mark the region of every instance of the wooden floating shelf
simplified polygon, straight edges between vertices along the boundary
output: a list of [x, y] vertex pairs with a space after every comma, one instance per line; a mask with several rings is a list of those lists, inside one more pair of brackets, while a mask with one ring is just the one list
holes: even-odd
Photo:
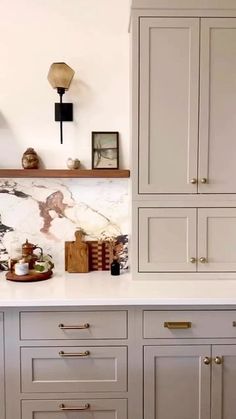
[[0, 169], [0, 178], [130, 178], [130, 170], [107, 169], [91, 170], [79, 169], [73, 170], [65, 169]]

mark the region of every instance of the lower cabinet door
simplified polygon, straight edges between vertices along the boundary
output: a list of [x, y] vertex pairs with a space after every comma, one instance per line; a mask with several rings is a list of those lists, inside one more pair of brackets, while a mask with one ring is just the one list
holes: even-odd
[[196, 209], [192, 208], [139, 208], [139, 219], [138, 223], [139, 233], [139, 246], [138, 250], [139, 258], [139, 272], [192, 272], [196, 271]]
[[236, 415], [236, 398], [235, 394], [236, 380], [236, 345], [214, 345], [212, 351], [212, 419], [235, 419]]
[[102, 392], [123, 391], [127, 390], [127, 347], [108, 347], [88, 346], [84, 347], [74, 346], [68, 347], [25, 347], [21, 348], [21, 386], [23, 392]]
[[144, 419], [210, 419], [210, 376], [211, 372], [210, 357], [211, 349], [209, 345], [195, 346], [146, 346], [144, 349]]
[[32, 401], [26, 400], [22, 400], [22, 415], [21, 419], [127, 419], [127, 399], [121, 399], [115, 400], [113, 399], [82, 399], [78, 400], [37, 400]]

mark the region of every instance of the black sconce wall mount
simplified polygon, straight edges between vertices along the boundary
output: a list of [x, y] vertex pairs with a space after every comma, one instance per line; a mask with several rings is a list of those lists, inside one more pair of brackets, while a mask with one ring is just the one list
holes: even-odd
[[53, 63], [50, 67], [48, 75], [48, 80], [52, 87], [57, 90], [60, 98], [60, 102], [55, 104], [55, 121], [60, 121], [60, 141], [63, 145], [63, 121], [73, 121], [73, 103], [63, 103], [63, 96], [66, 90], [68, 90], [74, 75], [75, 71], [64, 62], [56, 62], [58, 63]]

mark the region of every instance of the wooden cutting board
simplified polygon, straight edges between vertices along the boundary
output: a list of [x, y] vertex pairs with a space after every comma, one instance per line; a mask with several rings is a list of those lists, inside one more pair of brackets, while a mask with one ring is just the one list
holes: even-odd
[[75, 241], [68, 242], [70, 241], [65, 242], [65, 270], [71, 273], [85, 273], [89, 271], [89, 259], [88, 246], [83, 240], [84, 234], [80, 231], [75, 231]]

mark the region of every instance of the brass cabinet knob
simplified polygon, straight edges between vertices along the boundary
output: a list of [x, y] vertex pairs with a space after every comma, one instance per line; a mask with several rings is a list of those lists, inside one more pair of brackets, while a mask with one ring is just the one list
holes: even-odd
[[191, 263], [196, 263], [196, 258], [195, 257], [191, 257], [190, 260]]
[[203, 361], [205, 365], [209, 365], [211, 362], [211, 358], [210, 358], [206, 356], [203, 360]]
[[197, 183], [197, 179], [196, 178], [192, 178], [191, 180], [190, 178], [190, 183], [192, 184], [196, 184]]
[[222, 364], [222, 358], [218, 356], [217, 355], [214, 359], [215, 364], [219, 365]]
[[199, 263], [206, 263], [207, 261], [208, 260], [204, 257], [200, 257], [199, 261], [201, 262]]
[[206, 184], [207, 182], [207, 178], [201, 178], [201, 182], [202, 184]]

